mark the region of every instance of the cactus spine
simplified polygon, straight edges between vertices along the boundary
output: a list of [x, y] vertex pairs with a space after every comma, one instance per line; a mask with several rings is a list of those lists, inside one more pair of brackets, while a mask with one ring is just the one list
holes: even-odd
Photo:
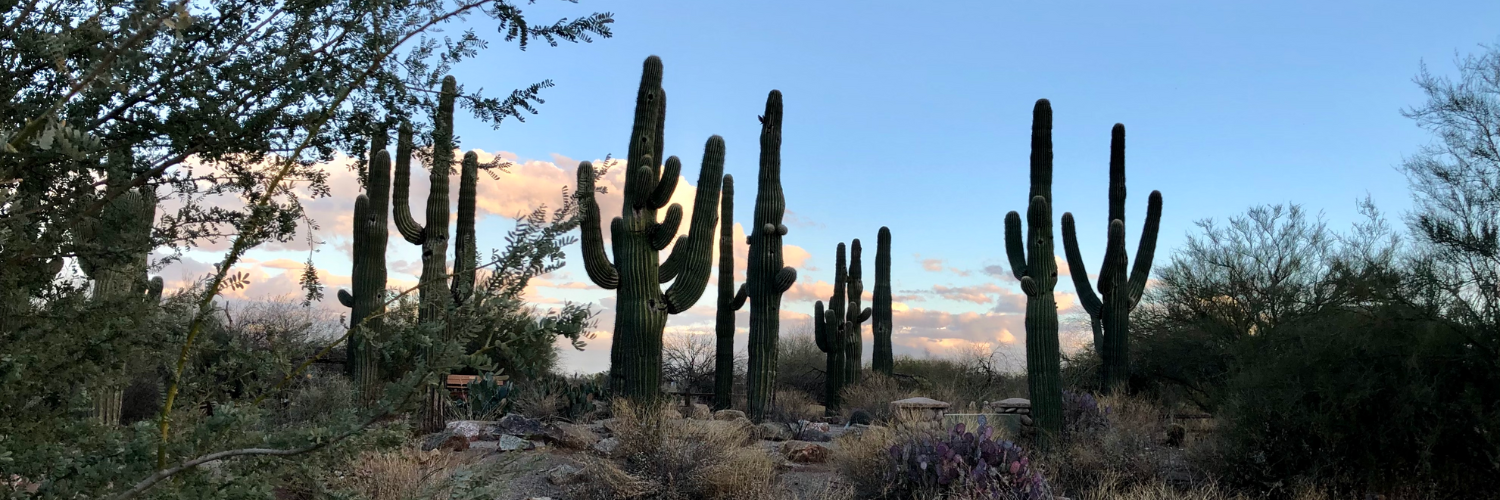
[[353, 329], [347, 341], [349, 374], [361, 399], [367, 403], [377, 401], [380, 395], [380, 380], [378, 370], [378, 357], [372, 343], [382, 332], [385, 295], [387, 280], [386, 255], [388, 241], [391, 177], [391, 159], [386, 147], [385, 130], [372, 140], [371, 155], [366, 183], [366, 193], [357, 196], [354, 210], [352, 292], [341, 290], [338, 295], [340, 302], [351, 308], [350, 323]]
[[1128, 382], [1129, 372], [1128, 349], [1129, 314], [1139, 302], [1149, 276], [1159, 229], [1162, 201], [1160, 191], [1152, 191], [1149, 196], [1146, 220], [1138, 246], [1135, 264], [1127, 276], [1127, 259], [1124, 237], [1126, 187], [1125, 182], [1125, 127], [1116, 123], [1112, 129], [1109, 174], [1109, 224], [1105, 257], [1099, 275], [1097, 296], [1087, 280], [1087, 267], [1083, 262], [1076, 239], [1074, 218], [1070, 212], [1062, 215], [1062, 233], [1068, 265], [1081, 303], [1091, 320], [1095, 346], [1103, 361], [1102, 381], [1105, 391], [1115, 391]]
[[782, 94], [773, 89], [768, 96], [764, 115], [760, 117], [762, 125], [759, 174], [753, 226], [750, 236], [746, 287], [751, 306], [747, 384], [748, 415], [755, 421], [761, 421], [770, 404], [776, 377], [780, 298], [796, 281], [796, 269], [784, 267], [783, 238], [789, 232], [783, 221], [786, 204], [780, 180], [781, 159], [780, 153], [783, 113]]
[[1027, 297], [1027, 310], [1025, 320], [1028, 384], [1031, 402], [1031, 415], [1041, 432], [1036, 438], [1043, 447], [1060, 432], [1062, 426], [1058, 321], [1054, 292], [1057, 276], [1052, 237], [1051, 212], [1051, 190], [1053, 155], [1051, 135], [1052, 110], [1047, 99], [1039, 99], [1034, 106], [1030, 162], [1030, 186], [1027, 231], [1023, 247], [1021, 221], [1017, 211], [1008, 212], [1005, 221], [1006, 251], [1015, 277], [1020, 280], [1023, 291]]
[[872, 317], [873, 349], [872, 371], [890, 376], [894, 371], [892, 343], [893, 324], [892, 319], [892, 294], [890, 278], [891, 254], [890, 256], [891, 235], [888, 227], [881, 227], [877, 239], [877, 250], [875, 264], [875, 284], [873, 292]]
[[839, 243], [836, 250], [835, 278], [833, 284], [834, 291], [826, 310], [822, 301], [816, 301], [814, 309], [815, 341], [820, 350], [826, 353], [825, 384], [825, 407], [829, 414], [837, 414], [841, 407], [841, 391], [844, 387], [848, 372], [846, 367], [848, 352], [847, 346], [850, 323], [845, 307], [851, 302], [846, 300], [847, 271], [845, 257], [845, 244]]
[[844, 378], [844, 385], [857, 383], [861, 380], [862, 357], [862, 324], [871, 317], [872, 311], [869, 307], [861, 309], [863, 287], [861, 265], [861, 245], [859, 239], [854, 239], [851, 244], [849, 265], [846, 277], [847, 296], [849, 303], [846, 313], [848, 317], [845, 348], [846, 352], [844, 367], [846, 371]]
[[[663, 332], [668, 315], [681, 313], [697, 302], [705, 290], [711, 268], [711, 244], [724, 161], [724, 142], [717, 134], [706, 141], [688, 237], [678, 239], [665, 263], [659, 259], [659, 252], [672, 242], [682, 220], [682, 206], [672, 203], [662, 223], [657, 221], [657, 210], [667, 206], [678, 181], [682, 163], [675, 157], [668, 158], [664, 167], [655, 160], [662, 156], [665, 107], [661, 60], [653, 55], [646, 59], [638, 92], [629, 148], [622, 215], [611, 220], [610, 229], [615, 262], [604, 252], [598, 204], [594, 196], [594, 171], [589, 161], [579, 164], [577, 196], [583, 214], [581, 243], [585, 268], [591, 280], [602, 288], [616, 290], [616, 314], [611, 352], [610, 385], [613, 394], [639, 400], [656, 398], [660, 394]], [[659, 285], [668, 281], [673, 282], [664, 293]]]
[[713, 410], [728, 409], [732, 406], [733, 374], [734, 368], [733, 338], [735, 331], [735, 312], [742, 308], [747, 298], [747, 289], [742, 284], [736, 292], [734, 285], [733, 177], [727, 174], [722, 178], [721, 199], [718, 286], [718, 297], [716, 323], [715, 383]]
[[[395, 222], [398, 230], [409, 243], [422, 246], [423, 264], [419, 287], [419, 324], [443, 324], [451, 296], [448, 288], [446, 255], [449, 236], [447, 223], [449, 219], [449, 179], [454, 147], [452, 139], [453, 107], [456, 94], [456, 81], [450, 76], [444, 79], [434, 122], [432, 162], [429, 166], [431, 185], [426, 207], [426, 226], [419, 224], [412, 217], [409, 200], [410, 162], [412, 142], [410, 127], [404, 124], [399, 135], [393, 194]], [[423, 410], [420, 428], [426, 432], [436, 432], [445, 427], [442, 373], [439, 382], [429, 387]], [[446, 326], [440, 326], [441, 332], [446, 332]]]

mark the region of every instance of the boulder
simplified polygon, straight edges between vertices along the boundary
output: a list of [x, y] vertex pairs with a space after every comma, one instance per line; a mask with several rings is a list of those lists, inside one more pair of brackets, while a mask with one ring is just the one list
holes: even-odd
[[467, 445], [468, 439], [450, 432], [445, 431], [431, 434], [424, 437], [421, 442], [421, 451], [425, 452], [443, 448], [447, 445], [451, 446], [455, 445], [452, 441], [456, 438], [464, 441]]
[[793, 434], [790, 428], [786, 424], [773, 422], [765, 422], [756, 427], [757, 437], [762, 440], [777, 441], [785, 441], [793, 439]]
[[733, 420], [746, 418], [746, 414], [742, 411], [729, 409], [724, 409], [713, 413], [713, 418], [716, 420]]
[[531, 441], [521, 438], [517, 436], [506, 434], [498, 436], [497, 443], [497, 449], [500, 451], [520, 451], [534, 449], [536, 444]]
[[788, 461], [795, 463], [822, 463], [827, 461], [831, 453], [829, 449], [822, 445], [815, 443], [800, 441], [788, 441], [781, 444], [781, 452]]
[[1029, 409], [1031, 405], [1029, 400], [1024, 398], [1009, 398], [994, 403], [995, 406], [1000, 409]]
[[457, 435], [462, 436], [472, 441], [477, 440], [484, 439], [494, 425], [495, 422], [468, 420], [449, 421], [446, 426], [445, 431]]
[[567, 464], [563, 464], [551, 470], [546, 474], [549, 482], [555, 485], [564, 485], [577, 483], [583, 481], [585, 477], [582, 469]]
[[619, 438], [609, 437], [600, 440], [592, 446], [594, 450], [607, 457], [612, 456], [618, 448], [620, 444]]
[[557, 423], [555, 425], [560, 434], [560, 439], [556, 441], [556, 444], [565, 448], [580, 450], [586, 450], [593, 446], [600, 438], [590, 427], [581, 425], [566, 423]]

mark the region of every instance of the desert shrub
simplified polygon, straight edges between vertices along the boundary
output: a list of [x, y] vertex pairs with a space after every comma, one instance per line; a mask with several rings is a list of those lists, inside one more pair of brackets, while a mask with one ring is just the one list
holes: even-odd
[[820, 401], [825, 389], [825, 371], [827, 360], [826, 354], [819, 350], [811, 331], [810, 323], [793, 326], [781, 334], [777, 342], [777, 384], [780, 388], [798, 390]]
[[753, 441], [749, 428], [732, 422], [681, 420], [669, 419], [665, 405], [636, 404], [618, 398], [611, 405], [615, 420], [614, 432], [620, 443], [614, 455], [622, 458], [618, 461], [594, 460], [588, 461], [586, 474], [590, 479], [581, 489], [582, 496], [592, 498], [659, 498], [757, 499], [770, 497], [776, 481], [775, 462], [766, 449], [744, 447]]
[[1109, 422], [1108, 418], [1109, 408], [1101, 406], [1093, 394], [1064, 391], [1062, 396], [1064, 429], [1064, 434], [1074, 434], [1096, 432], [1105, 428]]
[[1065, 436], [1054, 449], [1048, 451], [1042, 459], [1048, 466], [1048, 477], [1059, 493], [1074, 494], [1091, 491], [1102, 485], [1110, 485], [1111, 491], [1147, 491], [1166, 481], [1182, 486], [1198, 486], [1211, 483], [1217, 471], [1210, 464], [1220, 460], [1212, 441], [1190, 436], [1182, 450], [1164, 445], [1171, 409], [1149, 399], [1114, 395], [1097, 398], [1088, 395], [1064, 392]]
[[1495, 370], [1494, 355], [1477, 353], [1472, 340], [1478, 334], [1407, 307], [1387, 306], [1365, 311], [1333, 314], [1276, 328], [1252, 340], [1252, 346], [1242, 352], [1243, 365], [1228, 387], [1232, 397], [1223, 414], [1232, 479], [1259, 487], [1309, 477], [1353, 491], [1382, 491], [1405, 484], [1442, 484], [1441, 496], [1474, 496], [1500, 482], [1500, 459], [1493, 450], [1500, 449], [1500, 371]]
[[798, 390], [788, 390], [784, 389], [776, 391], [766, 417], [766, 421], [779, 422], [797, 422], [801, 420], [815, 420], [824, 416], [820, 406], [805, 393]]
[[897, 432], [887, 427], [869, 427], [857, 432], [847, 432], [835, 438], [833, 450], [829, 463], [842, 480], [850, 485], [854, 493], [862, 498], [878, 497], [892, 492], [890, 476], [895, 467], [895, 459], [890, 452], [891, 446], [897, 442]]
[[281, 416], [282, 421], [291, 424], [303, 424], [317, 421], [339, 413], [352, 411], [356, 405], [355, 391], [349, 380], [340, 374], [331, 373], [307, 377], [292, 393]]
[[889, 403], [915, 395], [910, 383], [903, 383], [895, 378], [876, 373], [870, 373], [857, 383], [847, 386], [841, 393], [843, 411], [850, 412], [857, 410], [866, 410], [875, 422], [885, 422], [892, 418]]
[[937, 493], [951, 497], [1036, 499], [1051, 498], [1051, 492], [1041, 472], [1033, 468], [1028, 452], [1013, 442], [998, 439], [993, 429], [981, 420], [981, 424], [970, 432], [960, 423], [943, 436], [907, 435], [888, 449], [894, 463], [887, 480], [906, 498]]
[[565, 377], [560, 375], [551, 374], [527, 380], [513, 381], [506, 410], [539, 419], [562, 419], [572, 421], [583, 421], [599, 416], [603, 409], [597, 402], [603, 401], [607, 393], [607, 381], [603, 375]]
[[342, 476], [329, 479], [336, 491], [369, 500], [405, 500], [423, 498], [471, 499], [494, 498], [505, 491], [509, 481], [518, 473], [536, 468], [529, 461], [515, 458], [514, 454], [483, 460], [480, 452], [452, 452], [437, 450], [422, 452], [418, 447], [410, 444], [387, 450], [369, 450], [359, 455], [344, 466], [349, 470]]
[[899, 378], [912, 380], [907, 384], [916, 395], [927, 397], [950, 403], [955, 408], [965, 408], [971, 403], [977, 405], [985, 401], [992, 401], [1025, 395], [1027, 391], [1024, 374], [1009, 372], [1002, 368], [1007, 364], [1003, 352], [996, 349], [983, 349], [975, 347], [952, 358], [933, 358], [921, 359], [902, 357], [895, 359], [894, 369]]

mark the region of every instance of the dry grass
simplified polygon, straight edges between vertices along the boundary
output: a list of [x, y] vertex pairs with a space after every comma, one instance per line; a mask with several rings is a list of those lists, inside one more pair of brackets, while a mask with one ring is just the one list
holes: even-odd
[[793, 423], [802, 420], [815, 420], [823, 416], [817, 409], [821, 407], [807, 394], [797, 390], [776, 390], [773, 402], [766, 415], [768, 421]]
[[354, 473], [343, 479], [342, 488], [356, 492], [360, 497], [372, 500], [404, 500], [420, 498], [447, 497], [453, 486], [449, 480], [455, 471], [473, 462], [478, 453], [453, 453], [441, 451], [422, 452], [414, 446], [407, 446], [388, 451], [369, 451], [362, 454], [351, 464]]
[[876, 422], [887, 422], [891, 417], [889, 403], [916, 395], [913, 389], [906, 387], [896, 379], [876, 373], [870, 373], [859, 382], [846, 387], [841, 392], [841, 407], [846, 418], [854, 409], [862, 409], [868, 412]]
[[899, 437], [897, 432], [884, 427], [871, 427], [860, 433], [847, 433], [837, 437], [830, 461], [832, 468], [843, 480], [849, 484], [855, 494], [862, 498], [886, 493], [891, 483], [885, 475], [896, 466], [889, 452], [891, 446]]
[[615, 435], [620, 441], [615, 460], [591, 459], [587, 463], [589, 481], [580, 488], [580, 495], [588, 498], [715, 499], [761, 499], [775, 496], [777, 462], [766, 449], [745, 446], [754, 442], [749, 427], [731, 422], [669, 419], [665, 407], [642, 407], [621, 399], [612, 404], [616, 420]]

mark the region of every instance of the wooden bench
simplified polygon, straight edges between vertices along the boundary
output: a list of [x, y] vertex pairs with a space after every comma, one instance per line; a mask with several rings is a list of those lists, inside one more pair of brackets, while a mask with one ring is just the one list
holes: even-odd
[[[456, 399], [467, 400], [467, 385], [481, 377], [474, 375], [446, 375], [445, 386], [452, 398]], [[498, 381], [499, 385], [505, 385], [508, 381]]]

